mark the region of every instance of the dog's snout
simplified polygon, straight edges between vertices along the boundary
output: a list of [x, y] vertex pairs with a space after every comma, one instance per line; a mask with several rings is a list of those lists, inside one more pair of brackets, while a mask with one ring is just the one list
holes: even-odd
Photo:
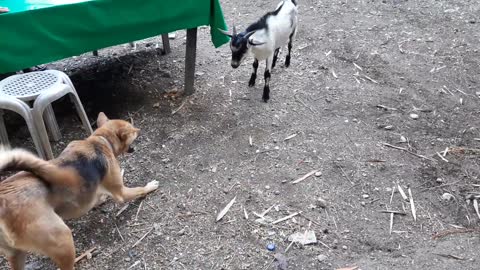
[[236, 69], [237, 68], [238, 68], [240, 64], [238, 63], [240, 62], [232, 62], [231, 64], [232, 68]]
[[133, 146], [129, 146], [128, 150], [126, 151], [129, 153], [133, 153], [135, 150]]

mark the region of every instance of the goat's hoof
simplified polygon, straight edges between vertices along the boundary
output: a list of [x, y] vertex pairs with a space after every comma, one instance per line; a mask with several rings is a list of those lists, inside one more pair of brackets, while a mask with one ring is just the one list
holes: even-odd
[[270, 98], [268, 97], [270, 96], [265, 96], [265, 94], [262, 98], [262, 99], [266, 104]]
[[248, 86], [251, 87], [255, 86], [255, 80], [251, 81], [253, 80], [249, 81], [249, 82]]

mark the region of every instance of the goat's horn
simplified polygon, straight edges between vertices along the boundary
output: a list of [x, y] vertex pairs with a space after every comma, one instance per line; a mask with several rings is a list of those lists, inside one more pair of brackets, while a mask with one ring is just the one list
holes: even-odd
[[226, 31], [222, 29], [218, 28], [219, 31], [223, 33], [223, 34], [227, 36], [232, 37], [232, 34], [227, 31]]
[[248, 41], [250, 45], [254, 46], [258, 46], [266, 44], [266, 42], [257, 43], [252, 40], [250, 40]]

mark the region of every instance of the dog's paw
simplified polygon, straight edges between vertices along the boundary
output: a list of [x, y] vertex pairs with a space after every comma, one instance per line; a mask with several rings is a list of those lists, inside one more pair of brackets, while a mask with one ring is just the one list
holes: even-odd
[[158, 189], [159, 185], [159, 181], [155, 180], [154, 180], [150, 182], [144, 187], [149, 191], [147, 192], [151, 192], [157, 189]]

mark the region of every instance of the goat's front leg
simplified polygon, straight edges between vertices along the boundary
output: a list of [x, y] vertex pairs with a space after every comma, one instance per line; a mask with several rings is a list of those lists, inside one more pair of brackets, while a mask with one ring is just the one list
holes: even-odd
[[272, 67], [272, 70], [276, 65], [277, 60], [280, 49], [281, 48], [277, 48], [274, 53]]
[[258, 65], [259, 65], [258, 61], [255, 57], [255, 59], [253, 63], [253, 71], [251, 77], [249, 81], [249, 87], [253, 87], [255, 85], [255, 81], [256, 81]]
[[289, 37], [288, 48], [288, 53], [286, 57], [285, 66], [286, 67], [288, 68], [290, 64], [291, 57], [291, 53], [293, 38], [294, 38], [296, 33], [296, 29], [294, 29], [292, 33], [291, 33]]
[[268, 101], [270, 97], [270, 89], [269, 85], [271, 76], [271, 69], [273, 61], [273, 54], [267, 58], [266, 63], [266, 67], [264, 75], [265, 84], [262, 97], [264, 102], [268, 102]]

